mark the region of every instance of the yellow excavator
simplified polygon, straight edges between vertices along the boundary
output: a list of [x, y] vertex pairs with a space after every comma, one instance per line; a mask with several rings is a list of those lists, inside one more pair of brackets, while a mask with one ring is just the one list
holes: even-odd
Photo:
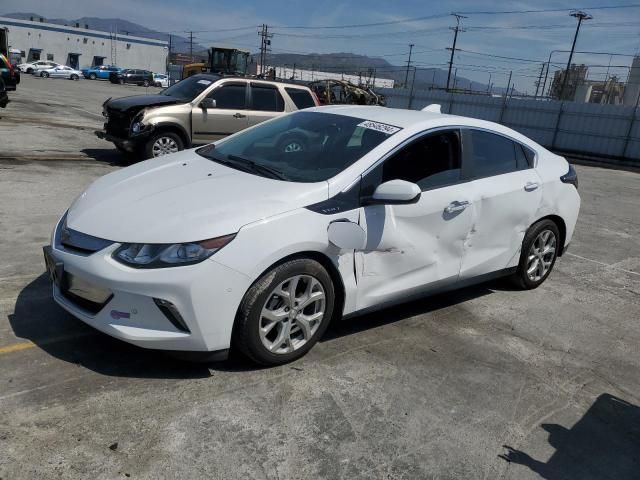
[[251, 57], [249, 51], [235, 48], [218, 46], [208, 48], [208, 62], [193, 63], [184, 66], [182, 76], [183, 79], [198, 73], [209, 72], [223, 75], [246, 76]]

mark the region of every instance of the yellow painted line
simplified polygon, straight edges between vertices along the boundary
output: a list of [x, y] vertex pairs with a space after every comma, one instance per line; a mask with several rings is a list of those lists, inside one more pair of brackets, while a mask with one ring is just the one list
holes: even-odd
[[0, 347], [0, 355], [5, 354], [11, 353], [32, 348], [36, 346], [33, 342], [22, 342], [20, 343], [16, 343], [8, 346]]

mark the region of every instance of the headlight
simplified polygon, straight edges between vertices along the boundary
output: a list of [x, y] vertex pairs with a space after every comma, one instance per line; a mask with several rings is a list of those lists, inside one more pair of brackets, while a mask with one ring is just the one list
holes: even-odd
[[130, 243], [121, 245], [113, 254], [114, 258], [121, 263], [138, 268], [160, 268], [173, 266], [188, 265], [198, 263], [208, 258], [235, 238], [235, 234], [233, 234], [197, 242], [173, 244], [142, 244]]

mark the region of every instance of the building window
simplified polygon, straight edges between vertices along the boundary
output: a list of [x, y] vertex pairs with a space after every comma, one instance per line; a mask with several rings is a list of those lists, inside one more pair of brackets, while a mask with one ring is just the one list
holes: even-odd
[[67, 37], [67, 41], [71, 40], [70, 39], [70, 37]]
[[54, 54], [48, 53], [46, 56], [48, 61], [53, 61], [54, 59]]
[[83, 44], [87, 44], [88, 43], [88, 39], [86, 38], [87, 37], [83, 38]]
[[25, 58], [26, 56], [26, 51], [21, 51], [20, 54], [22, 58]]

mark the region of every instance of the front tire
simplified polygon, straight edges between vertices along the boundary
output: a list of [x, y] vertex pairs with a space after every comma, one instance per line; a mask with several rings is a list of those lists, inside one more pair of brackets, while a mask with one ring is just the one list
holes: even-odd
[[89, 76], [89, 79], [94, 80], [96, 79], [96, 75], [95, 73], [91, 73]]
[[241, 303], [234, 327], [233, 346], [254, 362], [263, 365], [278, 365], [290, 362], [299, 358], [306, 354], [324, 334], [332, 317], [335, 303], [335, 292], [333, 283], [329, 274], [321, 264], [314, 260], [301, 258], [288, 261], [274, 268], [262, 276], [246, 293]]
[[145, 145], [144, 152], [146, 159], [154, 158], [173, 153], [175, 153], [184, 149], [184, 145], [182, 140], [178, 134], [171, 132], [159, 132], [150, 138]]
[[143, 87], [147, 87], [149, 86], [149, 82], [148, 80], [144, 80], [142, 84]]
[[46, 78], [50, 77], [48, 76], [50, 75], [46, 72], [42, 72], [41, 75], [41, 77]]
[[524, 237], [518, 269], [514, 275], [514, 281], [521, 289], [535, 289], [543, 283], [552, 271], [560, 248], [560, 235], [557, 225], [551, 220], [546, 219], [538, 222], [531, 226]]
[[79, 80], [79, 76], [75, 74], [72, 74], [70, 78], [71, 80], [75, 81]]

